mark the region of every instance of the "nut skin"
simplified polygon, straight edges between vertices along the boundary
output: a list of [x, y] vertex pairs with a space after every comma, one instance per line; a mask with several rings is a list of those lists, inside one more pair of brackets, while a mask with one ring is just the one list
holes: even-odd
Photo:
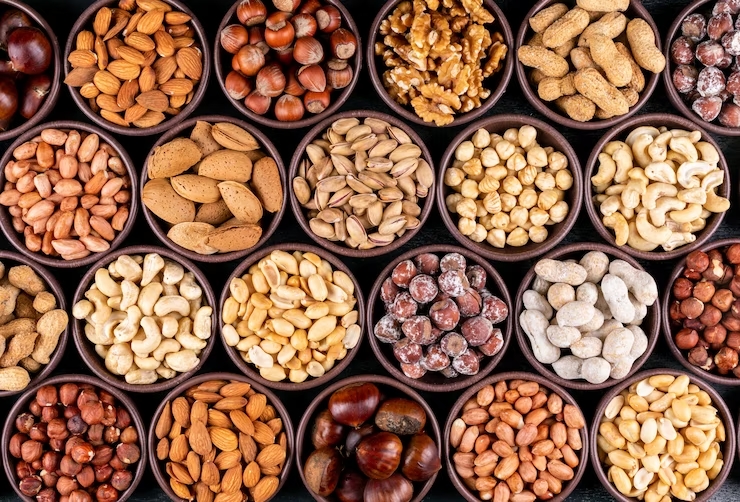
[[682, 301], [680, 305], [680, 309], [683, 315], [684, 315], [689, 319], [696, 319], [703, 313], [704, 309], [704, 304], [699, 300], [695, 298], [689, 298]]
[[689, 280], [680, 276], [674, 283], [672, 288], [673, 296], [678, 300], [684, 300], [692, 296], [694, 287], [693, 283]]
[[700, 251], [695, 251], [686, 256], [686, 268], [691, 271], [702, 273], [708, 268], [709, 264], [709, 257], [706, 252]]
[[722, 311], [715, 306], [711, 304], [705, 304], [704, 311], [699, 317], [699, 321], [703, 324], [708, 327], [715, 326], [721, 321], [722, 317]]
[[714, 367], [714, 362], [707, 352], [706, 348], [702, 347], [695, 347], [689, 352], [688, 357], [689, 362], [693, 365], [701, 368], [708, 371]]
[[694, 348], [697, 344], [699, 340], [699, 336], [696, 330], [693, 330], [684, 328], [677, 333], [674, 337], [675, 342], [677, 347], [682, 350], [689, 350]]
[[[706, 281], [702, 281], [694, 285], [692, 292], [693, 297], [704, 303], [710, 302], [714, 295], [716, 290], [714, 283]], [[678, 299], [682, 299], [677, 296], [676, 297]]]
[[62, 385], [59, 389], [59, 401], [65, 406], [69, 406], [75, 403], [80, 390], [78, 385], [74, 383], [67, 383]]
[[21, 433], [28, 434], [32, 426], [34, 425], [35, 419], [33, 415], [29, 413], [21, 413], [16, 417], [15, 424], [16, 430]]
[[726, 374], [735, 369], [738, 365], [738, 352], [728, 347], [724, 347], [718, 351], [714, 358], [717, 369], [721, 374]]
[[114, 472], [110, 479], [110, 483], [112, 487], [120, 492], [127, 490], [131, 486], [133, 479], [133, 475], [130, 471], [124, 470], [119, 470]]
[[19, 484], [19, 489], [23, 494], [27, 496], [32, 497], [36, 495], [41, 491], [43, 484], [41, 478], [38, 476], [29, 476], [22, 479]]
[[37, 390], [36, 397], [36, 402], [42, 407], [47, 407], [56, 405], [58, 402], [58, 393], [56, 387], [49, 385], [41, 387]]

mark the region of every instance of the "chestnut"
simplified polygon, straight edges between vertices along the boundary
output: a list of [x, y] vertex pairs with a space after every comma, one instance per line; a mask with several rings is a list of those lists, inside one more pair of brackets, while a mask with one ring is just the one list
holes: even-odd
[[359, 468], [363, 474], [372, 479], [385, 479], [391, 476], [396, 470], [400, 463], [403, 446], [399, 437], [395, 434], [388, 432], [379, 432], [361, 440], [356, 449], [356, 460]]
[[343, 426], [332, 419], [331, 413], [327, 410], [324, 410], [316, 417], [312, 431], [311, 440], [314, 448], [319, 449], [325, 447], [334, 447], [339, 445], [344, 439], [345, 431]]
[[384, 480], [369, 480], [365, 488], [364, 497], [364, 502], [410, 502], [413, 496], [413, 486], [411, 482], [399, 474], [395, 474]]
[[371, 418], [374, 414], [380, 402], [380, 391], [377, 386], [371, 383], [355, 383], [343, 387], [334, 392], [329, 399], [328, 408], [332, 417], [336, 422], [353, 427], [358, 427]]
[[338, 483], [342, 465], [342, 460], [339, 452], [335, 449], [326, 447], [313, 451], [304, 464], [304, 475], [309, 489], [318, 495], [324, 497], [333, 493]]
[[364, 492], [367, 480], [363, 475], [354, 470], [348, 470], [343, 473], [334, 494], [339, 501], [340, 502], [364, 502]]
[[29, 75], [36, 75], [42, 73], [48, 69], [50, 65], [52, 57], [52, 48], [50, 43], [44, 32], [37, 28], [33, 27], [22, 27], [16, 29], [11, 32], [8, 38], [8, 54], [14, 68], [20, 72]]
[[17, 9], [7, 9], [0, 19], [0, 49], [6, 50], [9, 36], [12, 31], [21, 27], [32, 27], [32, 22], [28, 15]]
[[46, 73], [29, 77], [24, 84], [21, 98], [20, 109], [20, 115], [26, 119], [30, 119], [37, 113], [51, 89], [51, 79]]
[[375, 433], [378, 432], [375, 426], [371, 424], [367, 424], [352, 430], [347, 434], [344, 445], [344, 450], [347, 455], [353, 455], [358, 444], [363, 438]]
[[423, 408], [415, 401], [405, 398], [392, 398], [383, 402], [380, 406], [375, 417], [375, 424], [380, 430], [394, 433], [400, 435], [409, 435], [416, 434], [422, 431], [426, 423], [426, 414]]
[[0, 77], [0, 121], [4, 122], [8, 121], [9, 122], [17, 111], [19, 98], [17, 89], [15, 84], [9, 77]]
[[413, 436], [406, 447], [404, 448], [402, 460], [402, 473], [407, 479], [417, 482], [425, 481], [429, 479], [437, 472], [441, 469], [441, 460], [437, 446], [432, 438], [425, 434], [418, 434]]

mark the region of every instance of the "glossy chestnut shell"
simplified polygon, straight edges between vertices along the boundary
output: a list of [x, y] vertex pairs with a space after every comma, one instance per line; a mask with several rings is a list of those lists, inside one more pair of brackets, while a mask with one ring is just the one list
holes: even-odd
[[311, 438], [314, 448], [319, 449], [325, 447], [334, 447], [339, 445], [344, 440], [345, 432], [345, 427], [335, 421], [328, 410], [324, 410], [316, 417], [312, 431]]
[[340, 502], [363, 502], [364, 498], [364, 492], [367, 480], [362, 474], [354, 470], [348, 470], [342, 473], [340, 480], [334, 494], [339, 501]]
[[342, 465], [342, 460], [340, 454], [336, 449], [327, 447], [315, 450], [307, 459], [304, 468], [304, 474], [308, 485], [311, 490], [318, 495], [325, 497], [333, 493], [339, 481]]
[[375, 424], [381, 430], [390, 432], [400, 435], [410, 435], [422, 432], [426, 424], [426, 414], [423, 408], [416, 402], [406, 398], [390, 398], [383, 402], [380, 406], [375, 417]]
[[381, 394], [377, 386], [371, 383], [357, 383], [348, 385], [339, 389], [333, 393], [329, 400], [328, 407], [332, 417], [336, 422], [353, 427], [358, 427], [371, 418], [375, 413], [380, 402]]
[[373, 479], [369, 480], [365, 488], [364, 497], [364, 502], [410, 502], [413, 496], [413, 485], [409, 480], [398, 474], [394, 474], [388, 478], [383, 480], [377, 480]]
[[401, 440], [397, 435], [389, 432], [380, 432], [364, 438], [363, 438], [358, 445], [356, 449], [356, 460], [359, 468], [369, 479], [386, 479], [394, 473], [400, 464], [403, 447]]
[[426, 481], [441, 469], [441, 461], [437, 447], [435, 443], [431, 437], [425, 434], [417, 434], [411, 438], [409, 442], [404, 449], [403, 454], [401, 471], [406, 478], [415, 482], [419, 482]]
[[47, 70], [51, 62], [53, 52], [51, 44], [44, 32], [37, 28], [33, 27], [22, 27], [16, 29], [11, 32], [8, 38], [8, 54], [15, 70], [28, 75], [36, 75], [42, 73]]

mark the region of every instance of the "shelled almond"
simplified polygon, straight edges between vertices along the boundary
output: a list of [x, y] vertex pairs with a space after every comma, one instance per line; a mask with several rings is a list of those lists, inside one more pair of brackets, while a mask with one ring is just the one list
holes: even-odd
[[170, 4], [160, 0], [120, 0], [117, 7], [102, 7], [96, 12], [91, 27], [76, 34], [75, 49], [66, 56], [72, 68], [64, 82], [79, 90], [81, 96], [89, 101], [90, 108], [113, 124], [124, 127], [149, 128], [160, 124], [170, 116], [175, 116], [192, 100], [203, 73], [203, 54], [188, 14], [174, 10]]

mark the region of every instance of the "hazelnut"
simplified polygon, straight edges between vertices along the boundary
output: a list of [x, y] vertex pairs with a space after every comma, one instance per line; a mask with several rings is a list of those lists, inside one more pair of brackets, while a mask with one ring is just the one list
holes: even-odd
[[724, 312], [728, 312], [731, 308], [735, 299], [732, 293], [729, 289], [720, 289], [715, 293], [711, 299], [711, 304], [721, 311]]
[[47, 429], [47, 434], [50, 439], [65, 439], [69, 436], [69, 432], [66, 424], [64, 419], [60, 418], [55, 418], [48, 422]]
[[88, 443], [83, 442], [75, 446], [71, 451], [70, 455], [74, 461], [81, 464], [89, 463], [93, 459], [94, 455], [94, 451], [93, 446]]
[[735, 350], [740, 350], [740, 332], [730, 332], [727, 336], [725, 342], [727, 346]]
[[89, 425], [93, 425], [101, 423], [103, 421], [105, 414], [102, 401], [87, 401], [80, 406], [80, 411], [82, 419]]
[[[724, 278], [725, 272], [725, 266], [722, 259], [721, 254], [717, 253], [719, 254], [719, 258], [711, 258], [710, 263], [708, 268], [702, 272], [702, 277], [709, 281], [719, 281]], [[717, 250], [713, 250], [709, 252], [711, 253]]]
[[74, 435], [83, 435], [88, 429], [88, 424], [83, 420], [82, 416], [78, 414], [79, 415], [72, 416], [67, 422], [66, 426], [70, 433]]
[[29, 410], [34, 416], [38, 417], [41, 415], [41, 411], [42, 407], [41, 406], [38, 402], [34, 400], [29, 405]]
[[66, 439], [50, 439], [49, 442], [49, 446], [53, 451], [60, 452], [64, 449], [66, 441]]
[[44, 486], [48, 488], [55, 487], [59, 477], [60, 476], [55, 473], [42, 470], [40, 473]]
[[715, 325], [707, 328], [703, 333], [703, 337], [705, 341], [711, 345], [720, 345], [724, 343], [727, 335], [727, 330], [721, 325]]
[[706, 281], [701, 281], [694, 285], [693, 290], [693, 297], [704, 303], [710, 302], [716, 290], [714, 283]]
[[72, 477], [66, 476], [62, 476], [57, 480], [56, 488], [60, 495], [67, 496], [71, 493], [79, 488], [78, 483]]
[[59, 452], [45, 452], [42, 457], [42, 466], [43, 470], [51, 472], [55, 472], [59, 467], [62, 456]]
[[56, 387], [51, 385], [47, 385], [38, 389], [36, 395], [36, 402], [42, 407], [55, 406], [58, 402], [58, 396]]
[[702, 331], [706, 327], [697, 319], [686, 319], [683, 323], [683, 327], [696, 330], [698, 331]]
[[730, 313], [726, 313], [723, 317], [722, 324], [728, 331], [740, 331], [740, 318], [736, 317]]
[[96, 446], [102, 445], [104, 443], [103, 436], [105, 427], [101, 424], [96, 424], [89, 427], [87, 434], [88, 439], [90, 443]]
[[39, 441], [29, 440], [24, 442], [21, 446], [21, 458], [26, 462], [31, 463], [35, 461], [40, 459], [43, 453], [43, 446]]
[[40, 491], [36, 496], [36, 502], [56, 502], [60, 499], [58, 495], [54, 488], [49, 487]]
[[95, 493], [96, 498], [97, 502], [113, 502], [117, 501], [119, 496], [118, 491], [109, 484], [101, 484], [97, 489]]
[[68, 502], [93, 502], [92, 496], [88, 492], [81, 490], [76, 490], [69, 494]]
[[110, 461], [109, 464], [114, 470], [123, 470], [127, 468], [127, 464], [124, 464], [117, 456], [113, 456]]
[[688, 298], [692, 296], [693, 284], [690, 280], [680, 277], [674, 282], [672, 292], [675, 299], [679, 300], [683, 300]]
[[114, 451], [112, 446], [108, 445], [101, 445], [94, 448], [94, 456], [92, 461], [92, 465], [97, 466], [106, 464], [110, 462], [113, 457]]
[[740, 244], [734, 244], [729, 247], [725, 253], [726, 258], [729, 263], [734, 264], [740, 264]]
[[19, 489], [23, 494], [27, 496], [32, 497], [36, 495], [40, 492], [43, 485], [40, 476], [29, 476], [22, 479], [19, 484]]
[[670, 320], [675, 323], [679, 323], [686, 318], [684, 314], [680, 311], [680, 301], [675, 301], [670, 304], [669, 310], [669, 314]]
[[108, 481], [111, 477], [114, 471], [110, 465], [106, 464], [104, 465], [97, 465], [94, 467], [95, 477], [95, 481], [99, 483], [103, 483]]
[[22, 413], [17, 416], [15, 422], [15, 426], [18, 431], [19, 432], [28, 434], [35, 421], [35, 419], [33, 415], [29, 413]]
[[80, 415], [80, 411], [79, 408], [75, 405], [72, 405], [65, 407], [63, 413], [64, 418], [69, 419], [76, 415]]
[[689, 329], [684, 328], [677, 333], [674, 338], [677, 347], [682, 350], [688, 350], [694, 348], [698, 342], [699, 338], [697, 331]]
[[735, 296], [740, 296], [740, 275], [736, 274], [737, 275], [734, 275], [728, 287], [732, 292]]
[[704, 303], [697, 299], [692, 297], [682, 301], [680, 307], [681, 312], [689, 319], [695, 319], [699, 317], [702, 313], [704, 309]]
[[64, 406], [68, 406], [72, 405], [76, 402], [78, 395], [80, 389], [77, 384], [73, 383], [67, 383], [62, 385], [59, 389], [59, 400]]
[[50, 407], [43, 407], [41, 413], [41, 420], [48, 423], [59, 416], [59, 410], [54, 406]]
[[701, 251], [695, 251], [686, 256], [686, 267], [688, 270], [697, 272], [701, 273], [705, 271], [709, 265], [709, 256], [705, 253]]
[[116, 455], [119, 460], [124, 464], [131, 464], [135, 463], [139, 460], [140, 456], [140, 451], [138, 447], [134, 444], [127, 444], [121, 443], [116, 448]]
[[74, 460], [70, 455], [66, 455], [61, 458], [59, 471], [65, 476], [76, 476], [80, 471], [82, 467], [79, 463]]
[[702, 347], [696, 347], [691, 349], [688, 355], [688, 359], [691, 364], [695, 366], [699, 367], [707, 371], [711, 369], [714, 363], [708, 353], [706, 349]]
[[81, 487], [86, 488], [90, 487], [95, 481], [95, 474], [92, 466], [86, 465], [76, 476], [77, 481]]
[[116, 401], [114, 396], [108, 392], [104, 390], [100, 390], [99, 393], [99, 398], [101, 402], [105, 405], [115, 405]]
[[[720, 285], [725, 285], [729, 283], [732, 279], [734, 276], [734, 271], [732, 266], [725, 264], [724, 267], [724, 272], [722, 278], [718, 281]], [[737, 107], [736, 108], [740, 109], [740, 107], [735, 106]]]
[[133, 475], [130, 471], [126, 470], [119, 470], [114, 472], [111, 478], [110, 483], [114, 488], [120, 492], [123, 492], [131, 486], [133, 479]]
[[131, 417], [129, 413], [126, 409], [122, 408], [117, 408], [116, 421], [114, 426], [119, 429], [123, 430], [131, 424]]
[[83, 438], [78, 436], [71, 436], [67, 441], [65, 445], [65, 454], [68, 455], [71, 453], [72, 448], [77, 445], [85, 442]]
[[121, 432], [118, 428], [111, 426], [105, 428], [103, 436], [104, 441], [110, 444], [118, 442], [120, 438]]
[[126, 427], [120, 434], [120, 441], [123, 443], [136, 443], [138, 440], [138, 433], [134, 427]]
[[20, 480], [33, 474], [32, 470], [29, 464], [21, 460], [21, 461], [17, 462], [15, 470], [16, 471], [16, 475]]
[[83, 404], [90, 401], [99, 401], [98, 395], [92, 387], [81, 387], [81, 390], [78, 396], [77, 401], [77, 407], [81, 409]]
[[710, 327], [719, 324], [722, 318], [722, 312], [718, 308], [711, 304], [706, 304], [703, 312], [699, 318], [700, 322], [706, 326]]
[[724, 347], [714, 356], [714, 361], [720, 374], [727, 374], [738, 366], [738, 352], [728, 347]]
[[21, 448], [23, 444], [29, 440], [29, 438], [26, 434], [20, 433], [15, 433], [11, 438], [9, 442], [9, 451], [11, 455], [16, 458], [21, 458]]

